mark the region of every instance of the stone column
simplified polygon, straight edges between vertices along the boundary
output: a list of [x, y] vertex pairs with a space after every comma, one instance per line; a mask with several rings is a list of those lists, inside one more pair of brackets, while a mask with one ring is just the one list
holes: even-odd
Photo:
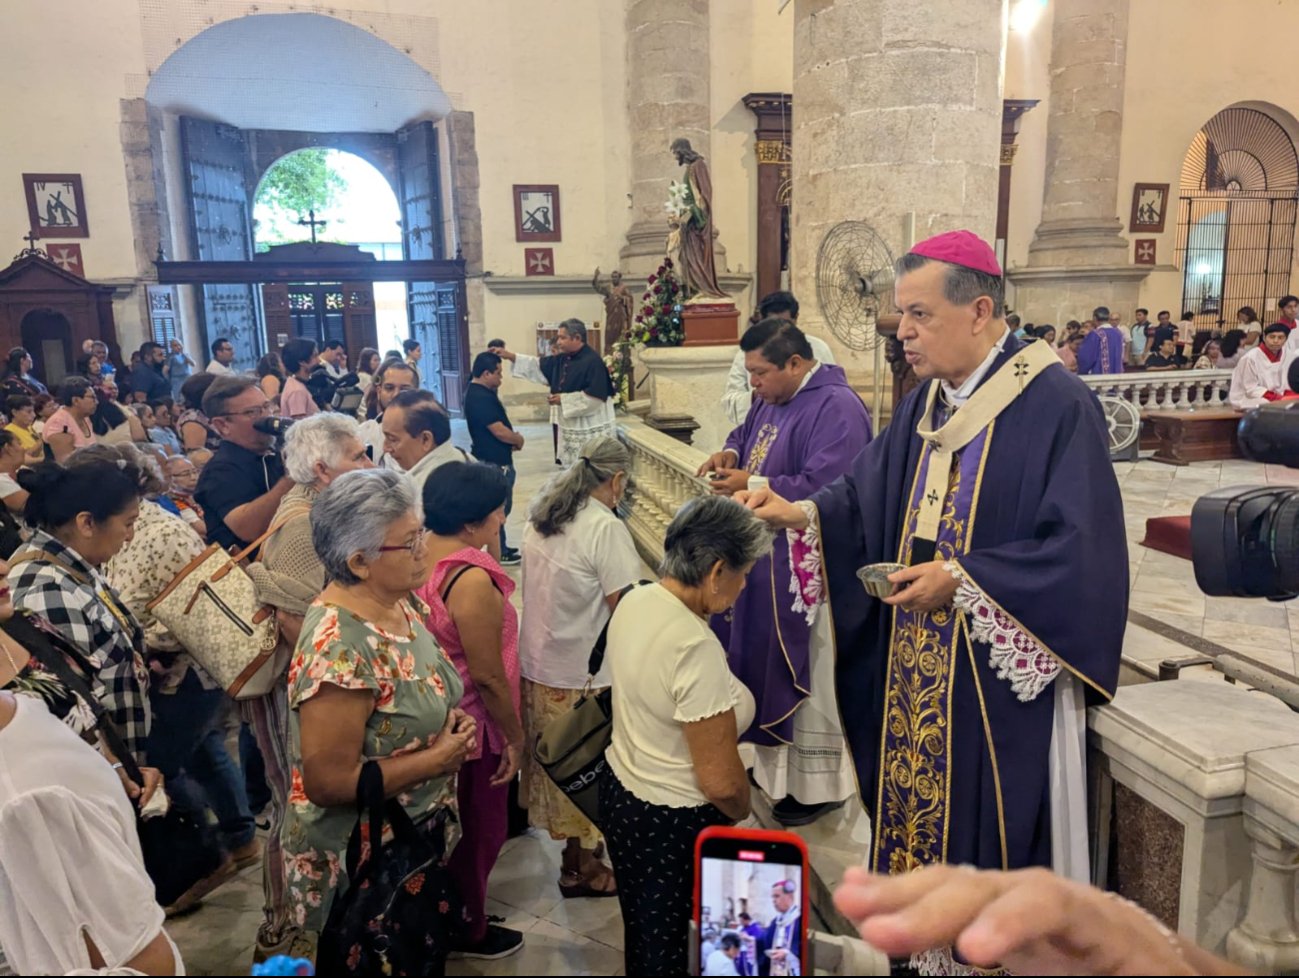
[[781, 288], [782, 271], [785, 267], [785, 223], [790, 181], [790, 155], [791, 97], [785, 93], [748, 93], [742, 101], [756, 116], [755, 147], [758, 173], [756, 195], [758, 237], [756, 250], [755, 285], [754, 297], [758, 299]]
[[914, 238], [966, 227], [991, 241], [995, 228], [1000, 146], [1004, 0], [795, 0], [793, 102], [798, 108], [793, 127], [791, 278], [802, 307], [799, 324], [832, 342], [854, 381], [870, 380], [873, 353], [848, 354], [834, 339], [816, 304], [817, 255], [823, 236], [839, 221], [869, 222], [897, 255], [910, 245], [905, 229], [914, 217]]
[[1042, 219], [1030, 248], [1027, 267], [1014, 270], [1009, 277], [1016, 287], [1014, 306], [1028, 321], [1057, 323], [1089, 315], [1094, 306], [1107, 305], [1128, 316], [1137, 303], [1139, 286], [1149, 270], [1132, 266], [1118, 213], [1118, 179], [1129, 11], [1129, 0], [1057, 0], [1054, 6], [1045, 182]]
[[[684, 136], [703, 157], [710, 158], [710, 36], [708, 0], [626, 0], [628, 117], [630, 125], [632, 220], [621, 255], [624, 273], [643, 276], [654, 271], [663, 257], [667, 230], [665, 211], [669, 182], [684, 174], [668, 149], [673, 139]], [[725, 251], [716, 244], [716, 261], [719, 273], [725, 270]]]

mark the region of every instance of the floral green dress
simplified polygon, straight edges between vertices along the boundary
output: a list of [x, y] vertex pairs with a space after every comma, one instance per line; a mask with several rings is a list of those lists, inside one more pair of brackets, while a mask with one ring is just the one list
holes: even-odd
[[[367, 690], [374, 696], [374, 710], [367, 721], [363, 746], [364, 757], [371, 760], [414, 751], [429, 745], [442, 729], [448, 713], [459, 701], [464, 690], [457, 670], [422, 623], [429, 611], [419, 602], [401, 604], [408, 624], [406, 635], [393, 635], [343, 609], [318, 600], [307, 610], [301, 634], [289, 671], [291, 789], [281, 837], [285, 859], [290, 916], [298, 926], [318, 934], [323, 927], [333, 895], [346, 889], [345, 853], [357, 816], [354, 804], [326, 808], [310, 803], [304, 790], [298, 707], [328, 683], [346, 689]], [[450, 775], [432, 780], [399, 795], [399, 800], [415, 822], [442, 807], [455, 808], [456, 780]], [[458, 827], [452, 827], [456, 837], [447, 839], [448, 854], [459, 837]]]

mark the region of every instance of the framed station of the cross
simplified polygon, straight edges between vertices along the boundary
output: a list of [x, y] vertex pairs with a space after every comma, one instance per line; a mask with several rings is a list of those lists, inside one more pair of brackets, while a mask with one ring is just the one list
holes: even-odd
[[23, 173], [22, 178], [31, 227], [41, 239], [84, 238], [89, 236], [81, 176], [77, 174], [37, 174]]
[[529, 243], [540, 242], [559, 242], [561, 238], [560, 205], [559, 189], [557, 185], [514, 185], [513, 190], [516, 231], [516, 241]]

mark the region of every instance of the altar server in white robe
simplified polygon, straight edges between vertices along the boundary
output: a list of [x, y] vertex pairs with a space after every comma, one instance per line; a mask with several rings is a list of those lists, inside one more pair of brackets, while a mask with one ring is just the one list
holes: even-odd
[[1283, 356], [1289, 331], [1283, 323], [1275, 323], [1265, 328], [1263, 342], [1243, 355], [1233, 369], [1228, 398], [1230, 405], [1238, 409], [1250, 409], [1280, 398], [1289, 390], [1284, 369], [1295, 355]]
[[[755, 397], [745, 363], [745, 351], [737, 349], [731, 366], [721, 404], [730, 425], [737, 426], [743, 424]], [[799, 310], [798, 299], [789, 291], [778, 291], [767, 294], [759, 303], [755, 323], [770, 317], [784, 318], [797, 325]], [[814, 359], [821, 364], [836, 364], [837, 362], [829, 345], [818, 337], [805, 333], [806, 338], [812, 348]]]

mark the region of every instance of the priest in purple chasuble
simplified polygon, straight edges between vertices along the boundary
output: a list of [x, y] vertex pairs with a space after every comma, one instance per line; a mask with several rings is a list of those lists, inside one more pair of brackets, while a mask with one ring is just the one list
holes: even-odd
[[[990, 246], [969, 232], [953, 232], [919, 243], [898, 264], [894, 298], [903, 316], [898, 336], [922, 384], [900, 404], [889, 427], [859, 455], [843, 478], [796, 504], [765, 488], [737, 496], [791, 538], [797, 549], [809, 530], [835, 623], [837, 693], [864, 803], [872, 815], [873, 844], [867, 862], [878, 873], [897, 874], [939, 861], [1005, 870], [1042, 865], [1079, 881], [1089, 879], [1085, 795], [1085, 705], [1109, 699], [1116, 687], [1130, 582], [1122, 505], [1109, 454], [1105, 422], [1095, 394], [1060, 364], [1045, 343], [1023, 344], [1008, 332], [1003, 316], [1000, 270]], [[880, 600], [868, 596], [855, 573], [863, 566], [888, 562], [906, 565], [889, 576], [894, 593]], [[912, 962], [925, 973], [955, 973], [949, 951]]]
[[1110, 313], [1108, 307], [1097, 307], [1092, 314], [1098, 326], [1085, 337], [1077, 355], [1078, 375], [1109, 374], [1120, 374], [1124, 372], [1124, 335], [1122, 330], [1109, 324]]
[[[855, 781], [835, 702], [830, 619], [807, 588], [800, 586], [794, 564], [806, 551], [791, 552], [783, 534], [778, 536], [771, 555], [758, 562], [731, 614], [714, 618], [712, 625], [728, 651], [732, 671], [750, 688], [757, 701], [756, 719], [745, 738], [756, 747], [743, 750], [759, 786], [778, 802], [776, 815], [790, 825], [808, 821], [855, 794]], [[727, 494], [746, 488], [751, 477], [764, 477], [776, 491], [792, 499], [804, 499], [843, 475], [872, 436], [869, 414], [840, 367], [815, 361], [808, 339], [794, 323], [773, 316], [749, 328], [740, 341], [756, 397], [744, 421], [699, 471], [714, 476], [714, 491]]]

